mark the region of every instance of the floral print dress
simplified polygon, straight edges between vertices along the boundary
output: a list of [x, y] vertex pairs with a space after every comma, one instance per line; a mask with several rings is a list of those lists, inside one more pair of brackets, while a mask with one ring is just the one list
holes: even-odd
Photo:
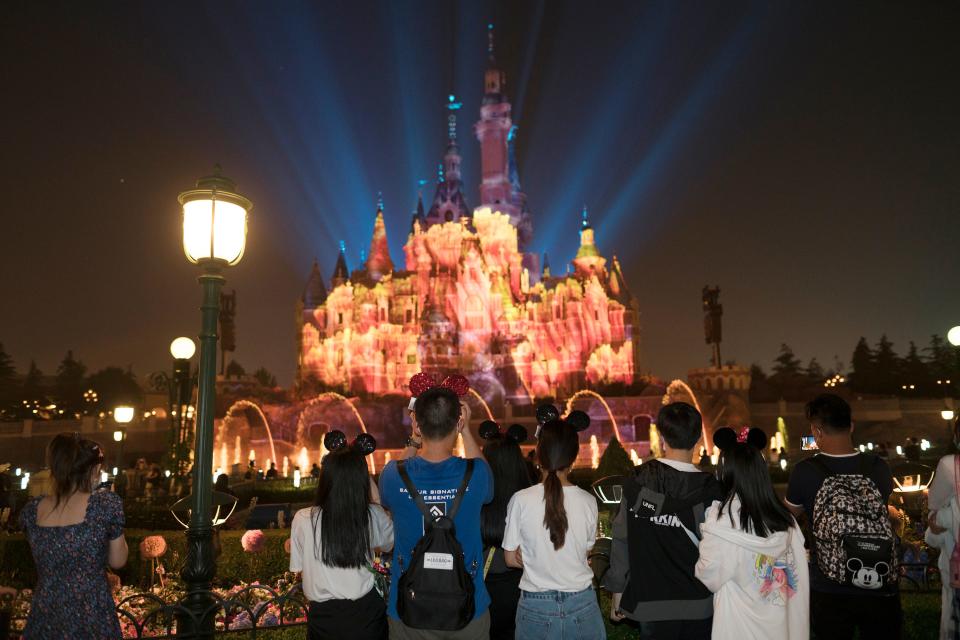
[[97, 491], [90, 495], [84, 521], [71, 525], [46, 527], [37, 525], [37, 509], [40, 498], [33, 499], [21, 510], [20, 523], [27, 536], [37, 570], [38, 579], [23, 636], [24, 640], [114, 640], [122, 637], [113, 599], [106, 575], [109, 542], [123, 534], [124, 516], [121, 498], [110, 491]]

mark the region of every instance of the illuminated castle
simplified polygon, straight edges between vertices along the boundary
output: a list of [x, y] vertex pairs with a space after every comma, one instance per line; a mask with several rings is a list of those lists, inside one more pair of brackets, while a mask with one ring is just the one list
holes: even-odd
[[525, 404], [540, 396], [566, 397], [586, 385], [632, 384], [639, 346], [639, 310], [635, 299], [627, 289], [617, 257], [608, 262], [599, 251], [584, 207], [580, 233], [580, 245], [569, 273], [552, 275], [546, 259], [527, 251], [532, 235], [532, 217], [520, 185], [514, 154], [516, 128], [511, 121], [511, 106], [505, 94], [505, 75], [493, 60], [492, 31], [484, 95], [475, 132], [481, 146], [480, 206], [469, 210], [461, 178], [461, 158], [457, 141], [457, 115], [460, 105], [451, 94], [448, 99], [448, 141], [432, 204], [426, 212], [420, 198], [404, 248], [403, 269], [394, 264], [389, 252], [382, 203], [377, 207], [368, 257], [360, 269], [349, 272], [343, 243], [328, 287], [315, 261], [297, 311], [300, 347], [298, 377], [301, 387], [334, 390], [354, 394], [403, 393], [410, 377], [419, 370], [436, 373], [463, 372], [489, 403]]

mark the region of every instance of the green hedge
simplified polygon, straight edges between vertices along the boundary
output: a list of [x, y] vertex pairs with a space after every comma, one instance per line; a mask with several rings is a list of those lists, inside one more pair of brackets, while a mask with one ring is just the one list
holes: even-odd
[[[255, 554], [243, 552], [240, 541], [244, 531], [221, 531], [220, 538], [222, 553], [217, 559], [216, 583], [225, 586], [231, 586], [241, 582], [272, 582], [288, 570], [289, 558], [284, 549], [284, 542], [289, 536], [289, 530], [264, 530], [265, 541], [262, 550]], [[0, 584], [21, 588], [34, 586], [36, 582], [36, 571], [28, 543], [22, 534], [0, 534]], [[117, 572], [123, 584], [146, 586], [150, 582], [151, 566], [150, 561], [141, 557], [139, 545], [142, 539], [156, 532], [129, 529], [125, 532], [130, 551], [127, 565]], [[184, 531], [160, 531], [167, 542], [168, 549], [160, 559], [168, 574], [179, 573], [185, 559], [186, 541]]]

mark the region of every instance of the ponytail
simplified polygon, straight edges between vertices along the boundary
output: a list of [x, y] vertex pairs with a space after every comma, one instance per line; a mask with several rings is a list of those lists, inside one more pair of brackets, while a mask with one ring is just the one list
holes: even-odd
[[544, 524], [550, 533], [550, 539], [556, 550], [562, 548], [565, 542], [565, 537], [568, 527], [568, 522], [564, 504], [562, 486], [556, 470], [549, 470], [543, 482], [545, 506]]
[[577, 433], [572, 426], [561, 420], [554, 420], [545, 424], [541, 430], [537, 448], [537, 452], [541, 467], [547, 472], [543, 481], [545, 510], [543, 524], [549, 530], [550, 539], [556, 551], [564, 546], [568, 525], [567, 515], [565, 510], [563, 488], [557, 472], [569, 468], [577, 457], [579, 446]]

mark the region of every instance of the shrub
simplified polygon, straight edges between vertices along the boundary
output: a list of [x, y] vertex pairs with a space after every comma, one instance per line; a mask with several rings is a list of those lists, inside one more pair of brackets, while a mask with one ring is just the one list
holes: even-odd
[[596, 478], [602, 478], [610, 476], [621, 475], [628, 476], [632, 474], [634, 466], [629, 456], [617, 438], [612, 437], [599, 461], [596, 473]]

